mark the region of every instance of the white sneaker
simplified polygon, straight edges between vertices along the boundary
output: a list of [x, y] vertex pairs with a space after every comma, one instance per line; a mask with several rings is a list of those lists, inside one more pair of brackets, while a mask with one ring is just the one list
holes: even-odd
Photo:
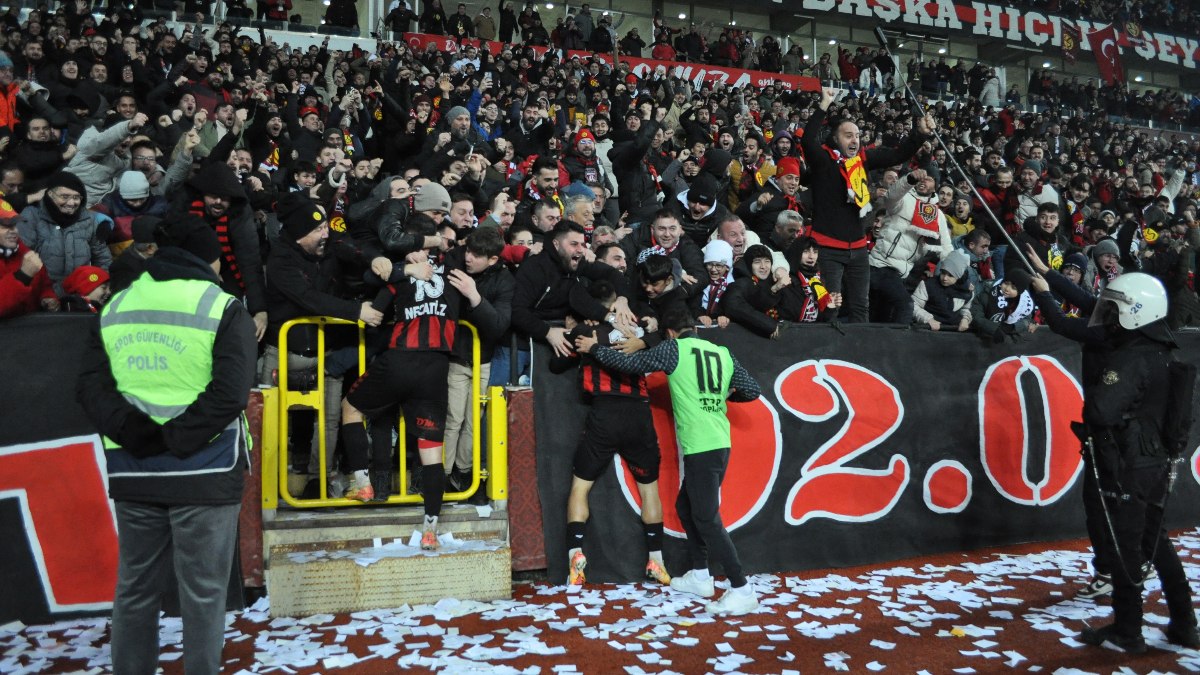
[[699, 578], [695, 570], [689, 570], [686, 574], [672, 578], [670, 582], [670, 587], [675, 590], [692, 594], [705, 598], [710, 598], [715, 595], [715, 591], [713, 579], [711, 575], [703, 579]]
[[735, 616], [740, 616], [755, 611], [759, 606], [757, 595], [752, 588], [747, 587], [743, 589], [730, 589], [723, 594], [720, 599], [706, 605], [707, 612], [711, 614], [727, 614]]

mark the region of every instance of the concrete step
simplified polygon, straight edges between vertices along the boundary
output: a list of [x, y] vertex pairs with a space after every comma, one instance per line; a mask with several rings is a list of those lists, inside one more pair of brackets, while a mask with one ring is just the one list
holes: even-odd
[[[424, 514], [422, 505], [389, 506], [316, 509], [278, 509], [273, 519], [263, 523], [264, 561], [266, 569], [270, 570], [275, 550], [280, 547], [301, 544], [324, 544], [328, 547], [342, 546], [346, 542], [407, 540], [413, 531], [421, 528]], [[488, 539], [502, 541], [507, 547], [509, 537], [508, 512], [505, 508], [482, 507], [458, 503], [445, 503], [439, 518], [439, 532], [450, 533], [461, 539]]]
[[[511, 552], [505, 540], [484, 538], [472, 539], [455, 534], [455, 538], [472, 550], [464, 550], [451, 543], [436, 553], [418, 553], [389, 541], [369, 540], [279, 545], [274, 548], [272, 565], [266, 574], [271, 616], [306, 616], [323, 613], [338, 613], [397, 607], [415, 604], [433, 604], [445, 598], [486, 601], [511, 598]], [[416, 555], [393, 557], [394, 552], [402, 552]]]

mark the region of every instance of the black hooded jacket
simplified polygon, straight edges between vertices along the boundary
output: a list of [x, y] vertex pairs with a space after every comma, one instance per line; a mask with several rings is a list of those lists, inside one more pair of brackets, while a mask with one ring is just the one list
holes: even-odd
[[[264, 277], [259, 234], [243, 188], [232, 169], [222, 163], [210, 163], [189, 180], [165, 220], [181, 219], [191, 213], [201, 216], [209, 226], [218, 231], [218, 237], [222, 240], [223, 256], [221, 271], [222, 289], [236, 297], [243, 298], [251, 315], [267, 311]], [[203, 210], [203, 199], [205, 195], [229, 197], [231, 207], [219, 218], [210, 217]]]

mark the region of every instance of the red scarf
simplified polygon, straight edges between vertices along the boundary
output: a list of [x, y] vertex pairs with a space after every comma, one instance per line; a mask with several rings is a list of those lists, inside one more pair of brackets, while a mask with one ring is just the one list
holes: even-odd
[[206, 214], [202, 199], [190, 203], [189, 212], [202, 218], [207, 222], [214, 225], [222, 253], [222, 271], [228, 271], [236, 282], [240, 291], [240, 295], [245, 295], [246, 287], [232, 247], [229, 230], [229, 219], [227, 213], [214, 221]]

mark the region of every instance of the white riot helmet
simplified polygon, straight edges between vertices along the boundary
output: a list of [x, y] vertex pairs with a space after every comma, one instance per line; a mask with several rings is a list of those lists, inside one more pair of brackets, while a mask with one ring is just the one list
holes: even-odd
[[1136, 330], [1166, 317], [1168, 310], [1168, 298], [1164, 285], [1156, 278], [1146, 273], [1125, 273], [1110, 281], [1101, 293], [1089, 324], [1093, 326], [1108, 322], [1115, 315], [1121, 327], [1130, 330]]

